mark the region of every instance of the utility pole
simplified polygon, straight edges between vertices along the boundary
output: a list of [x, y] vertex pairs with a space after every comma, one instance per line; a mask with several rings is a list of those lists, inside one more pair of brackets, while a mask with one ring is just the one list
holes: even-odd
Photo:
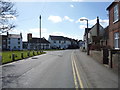
[[39, 18], [40, 20], [40, 53], [41, 51], [41, 14]]
[[87, 22], [87, 55], [89, 55], [89, 42], [88, 35], [89, 31], [88, 26], [88, 20], [86, 20]]

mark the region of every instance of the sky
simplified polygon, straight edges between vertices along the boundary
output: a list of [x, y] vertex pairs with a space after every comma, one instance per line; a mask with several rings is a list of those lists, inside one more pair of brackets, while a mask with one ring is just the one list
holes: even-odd
[[40, 37], [39, 32], [39, 18], [40, 14], [42, 18], [42, 26], [41, 24], [42, 30], [42, 37], [45, 37], [48, 41], [49, 35], [52, 35], [63, 36], [80, 40], [83, 40], [84, 30], [86, 27], [86, 21], [80, 21], [81, 18], [88, 19], [89, 24], [89, 28], [95, 25], [97, 16], [99, 16], [100, 22], [100, 24], [104, 27], [106, 27], [108, 24], [108, 11], [106, 11], [106, 8], [112, 3], [110, 2], [14, 2], [15, 4], [15, 8], [17, 9], [18, 15], [19, 16], [14, 19], [14, 23], [16, 24], [16, 28], [9, 32], [9, 33], [18, 34], [21, 32], [23, 36], [23, 41], [27, 41], [27, 35], [28, 33], [32, 33], [32, 36], [35, 37]]

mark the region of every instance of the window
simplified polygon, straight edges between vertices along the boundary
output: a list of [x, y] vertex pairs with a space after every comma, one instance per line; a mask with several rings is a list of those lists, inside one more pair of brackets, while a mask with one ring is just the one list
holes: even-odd
[[20, 49], [20, 46], [17, 47]]
[[61, 43], [61, 41], [58, 42]]
[[7, 47], [10, 49], [10, 46]]
[[119, 4], [115, 5], [114, 10], [114, 22], [118, 21], [119, 19], [119, 15], [118, 10], [119, 12], [118, 8], [119, 10], [118, 5]]
[[6, 40], [3, 40], [3, 42], [6, 42]]
[[8, 41], [8, 44], [10, 44], [10, 41]]
[[20, 42], [17, 43], [20, 44]]
[[56, 43], [56, 41], [53, 42]]
[[20, 38], [17, 39], [20, 40]]
[[117, 32], [115, 33], [114, 34], [114, 47], [115, 49], [119, 49], [119, 33]]

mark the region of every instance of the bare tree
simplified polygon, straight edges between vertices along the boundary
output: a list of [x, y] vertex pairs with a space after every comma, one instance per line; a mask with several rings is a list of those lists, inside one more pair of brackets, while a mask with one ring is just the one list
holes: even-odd
[[7, 2], [3, 0], [0, 0], [0, 34], [4, 33], [10, 30], [16, 26], [14, 25], [13, 20], [18, 16], [17, 13], [16, 9], [14, 7], [14, 3], [10, 2]]

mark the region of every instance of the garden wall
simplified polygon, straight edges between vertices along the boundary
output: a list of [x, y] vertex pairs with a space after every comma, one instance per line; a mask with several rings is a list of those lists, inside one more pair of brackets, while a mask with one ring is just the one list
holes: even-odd
[[[114, 71], [118, 71], [118, 62], [120, 66], [120, 54], [116, 53], [118, 54], [112, 54], [112, 57], [110, 53], [112, 52], [110, 51], [109, 51], [109, 55], [108, 60], [109, 58], [109, 64], [108, 64], [110, 68], [111, 66], [111, 56], [112, 58], [112, 67]], [[100, 51], [90, 50], [90, 56], [94, 59], [103, 64], [103, 50]]]

